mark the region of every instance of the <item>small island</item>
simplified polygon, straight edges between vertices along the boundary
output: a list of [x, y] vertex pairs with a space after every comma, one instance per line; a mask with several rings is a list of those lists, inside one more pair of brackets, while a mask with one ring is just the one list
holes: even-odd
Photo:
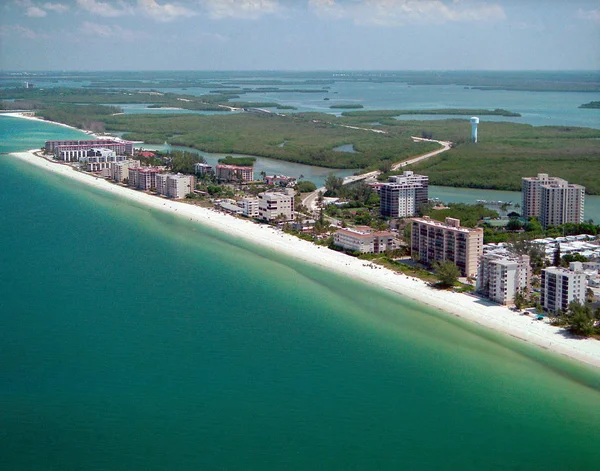
[[588, 103], [580, 105], [578, 108], [587, 109], [600, 109], [600, 101], [593, 101]]
[[337, 105], [332, 105], [331, 104], [330, 109], [360, 109], [364, 108], [364, 106], [360, 104], [341, 104]]

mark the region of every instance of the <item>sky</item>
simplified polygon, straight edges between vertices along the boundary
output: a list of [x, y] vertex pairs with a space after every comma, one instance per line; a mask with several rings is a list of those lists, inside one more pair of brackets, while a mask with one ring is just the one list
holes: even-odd
[[417, 70], [600, 70], [600, 0], [183, 0], [0, 0], [0, 70]]

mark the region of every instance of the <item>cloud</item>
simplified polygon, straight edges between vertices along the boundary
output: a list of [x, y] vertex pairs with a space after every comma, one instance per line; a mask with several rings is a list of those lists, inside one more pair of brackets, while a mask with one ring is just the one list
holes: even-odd
[[8, 26], [3, 24], [0, 28], [0, 36], [4, 37], [8, 36], [17, 35], [22, 38], [28, 39], [32, 39], [48, 38], [48, 35], [43, 33], [38, 33], [26, 27], [19, 25], [12, 25]]
[[113, 39], [115, 38], [125, 40], [130, 40], [134, 38], [134, 34], [130, 31], [124, 29], [117, 25], [104, 25], [93, 22], [84, 21], [80, 27], [79, 30], [78, 38], [83, 39], [90, 36], [103, 38], [106, 39]]
[[58, 3], [45, 3], [41, 6], [46, 10], [52, 11], [58, 13], [62, 13], [67, 12], [69, 8], [65, 5]]
[[587, 11], [580, 8], [577, 12], [577, 17], [584, 20], [591, 21], [596, 23], [600, 23], [600, 9], [596, 10], [589, 10]]
[[105, 17], [116, 17], [126, 15], [132, 13], [131, 7], [120, 1], [111, 3], [92, 0], [76, 0], [79, 7], [88, 12], [97, 15]]
[[164, 4], [160, 4], [155, 0], [138, 0], [138, 6], [143, 13], [158, 21], [170, 21], [180, 17], [187, 17], [195, 15], [195, 12], [179, 5], [168, 3]]
[[281, 7], [278, 0], [200, 0], [200, 2], [208, 12], [211, 18], [217, 19], [228, 18], [235, 18], [256, 19], [264, 15], [277, 13], [281, 11]]
[[34, 17], [39, 18], [47, 16], [47, 12], [44, 10], [38, 7], [34, 6], [29, 6], [26, 11], [26, 15], [30, 17]]
[[335, 19], [346, 18], [352, 19], [355, 23], [385, 26], [396, 26], [409, 23], [420, 22], [432, 22], [436, 23], [470, 21], [493, 21], [506, 19], [506, 14], [500, 5], [483, 2], [456, 0], [451, 1], [435, 0], [356, 0], [352, 1], [320, 0], [309, 0], [308, 6], [318, 17]]

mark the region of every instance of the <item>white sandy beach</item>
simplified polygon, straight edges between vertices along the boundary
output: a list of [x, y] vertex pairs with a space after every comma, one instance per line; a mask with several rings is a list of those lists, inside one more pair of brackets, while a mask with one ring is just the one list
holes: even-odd
[[236, 218], [213, 210], [162, 198], [113, 184], [103, 179], [75, 171], [70, 166], [53, 163], [34, 155], [33, 151], [10, 154], [10, 155], [53, 172], [58, 173], [119, 196], [159, 210], [167, 211], [177, 215], [296, 258], [378, 286], [472, 322], [498, 331], [596, 367], [600, 367], [600, 341], [592, 339], [577, 339], [565, 337], [559, 328], [551, 326], [545, 321], [538, 321], [531, 317], [517, 314], [509, 309], [469, 295], [437, 290], [429, 287], [423, 281], [395, 273], [383, 268], [371, 268], [369, 263], [288, 235], [271, 227]]

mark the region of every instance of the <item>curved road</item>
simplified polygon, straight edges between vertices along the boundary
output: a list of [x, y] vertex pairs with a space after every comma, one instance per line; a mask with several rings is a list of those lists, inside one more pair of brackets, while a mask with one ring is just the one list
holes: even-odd
[[[392, 165], [392, 170], [397, 170], [405, 166], [413, 164], [422, 161], [439, 154], [445, 152], [451, 148], [452, 143], [448, 141], [443, 141], [421, 138], [412, 136], [412, 140], [419, 141], [436, 142], [442, 146], [441, 148], [431, 152], [399, 162]], [[303, 198], [302, 203], [309, 211], [316, 211], [317, 208], [316, 203], [318, 197], [318, 193], [326, 191], [325, 186], [317, 189], [313, 192], [308, 194]], [[363, 180], [376, 179], [382, 172], [378, 170], [354, 176], [345, 177], [343, 183], [344, 185]]]

